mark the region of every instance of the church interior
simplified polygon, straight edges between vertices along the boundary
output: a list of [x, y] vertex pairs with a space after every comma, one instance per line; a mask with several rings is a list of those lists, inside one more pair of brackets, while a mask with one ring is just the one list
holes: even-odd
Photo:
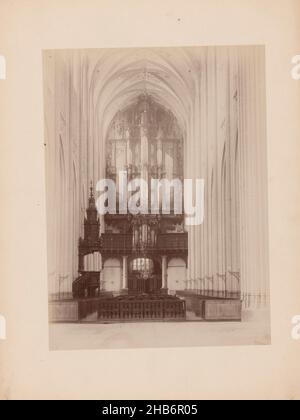
[[[264, 311], [269, 305], [268, 263], [267, 168], [264, 61], [264, 49], [260, 47], [187, 47], [183, 48], [163, 48], [44, 51], [44, 73], [48, 242], [48, 267], [50, 320], [56, 322], [218, 321], [241, 321], [245, 315]], [[100, 179], [113, 180], [118, 187], [121, 171], [126, 172], [127, 182], [141, 177], [150, 185], [152, 179], [165, 180], [204, 179], [204, 219], [201, 225], [186, 225], [184, 212], [177, 214], [171, 204], [170, 214], [163, 213], [160, 200], [157, 214], [131, 214], [118, 211], [114, 214], [99, 214], [97, 207], [97, 184]]]

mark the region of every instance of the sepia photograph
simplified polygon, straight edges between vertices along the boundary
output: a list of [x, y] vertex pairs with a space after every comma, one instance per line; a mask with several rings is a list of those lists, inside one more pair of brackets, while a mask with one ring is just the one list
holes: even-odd
[[300, 0], [0, 0], [0, 249], [0, 400], [42, 400], [91, 401], [83, 411], [75, 403], [74, 416], [124, 416], [128, 418], [168, 415], [201, 416], [204, 400], [300, 400], [300, 257], [300, 141]]

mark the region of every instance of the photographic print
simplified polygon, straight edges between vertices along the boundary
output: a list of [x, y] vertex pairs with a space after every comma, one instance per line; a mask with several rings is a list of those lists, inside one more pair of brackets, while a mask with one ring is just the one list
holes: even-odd
[[50, 349], [55, 350], [116, 348], [253, 345], [266, 345], [272, 343], [270, 334], [266, 128], [265, 52], [264, 46], [210, 46], [202, 47], [47, 50], [43, 51], [47, 212], [48, 284]]

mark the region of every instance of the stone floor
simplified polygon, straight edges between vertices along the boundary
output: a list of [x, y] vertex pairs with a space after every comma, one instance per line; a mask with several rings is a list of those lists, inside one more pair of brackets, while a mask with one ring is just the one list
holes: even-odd
[[223, 346], [246, 345], [267, 345], [271, 343], [269, 314], [265, 312], [257, 314], [254, 316], [245, 313], [242, 322], [217, 322], [213, 323], [203, 322], [156, 322], [134, 323], [112, 324], [96, 324], [92, 323], [82, 324], [50, 324], [49, 337], [51, 350], [107, 349], [120, 348], [182, 347], [201, 346]]

